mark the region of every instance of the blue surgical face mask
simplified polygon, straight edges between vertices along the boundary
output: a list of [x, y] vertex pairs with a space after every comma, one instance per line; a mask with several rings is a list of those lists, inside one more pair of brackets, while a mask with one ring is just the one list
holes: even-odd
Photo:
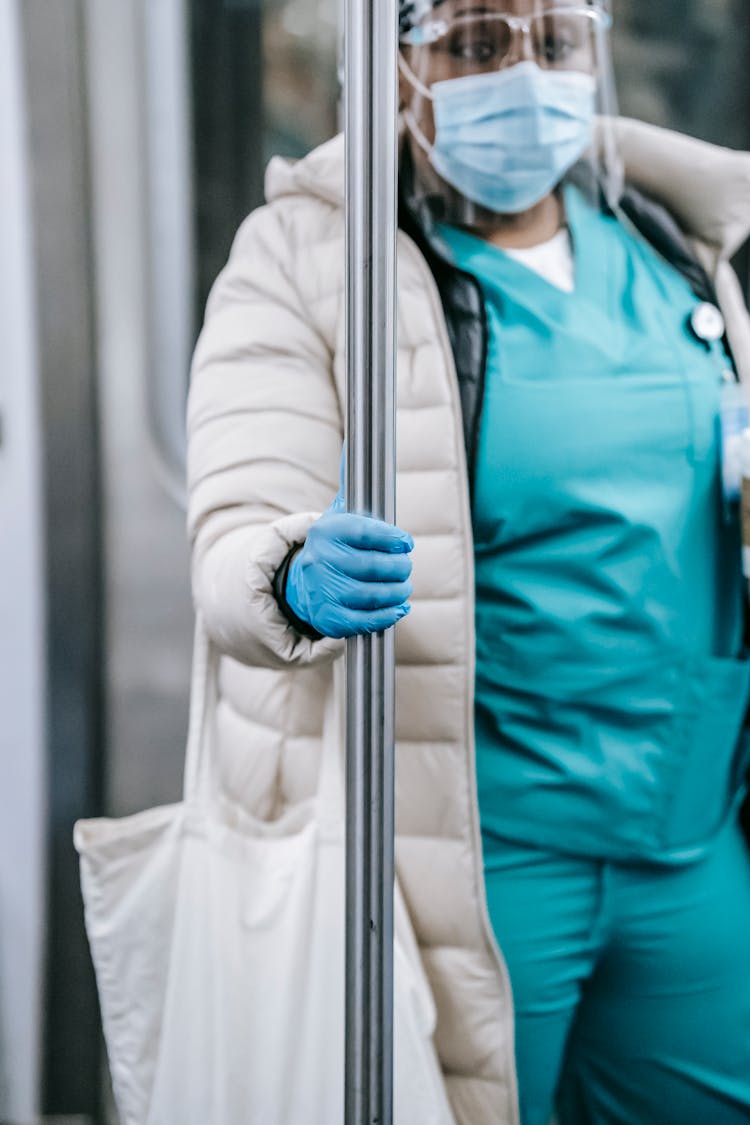
[[590, 74], [574, 71], [542, 70], [534, 61], [525, 61], [502, 70], [437, 82], [429, 89], [422, 86], [399, 55], [400, 67], [412, 84], [433, 101], [436, 135], [434, 145], [429, 144], [409, 109], [404, 114], [405, 123], [426, 153], [437, 173], [470, 200], [498, 213], [516, 213], [526, 210], [545, 197], [591, 144], [596, 100], [596, 81]]

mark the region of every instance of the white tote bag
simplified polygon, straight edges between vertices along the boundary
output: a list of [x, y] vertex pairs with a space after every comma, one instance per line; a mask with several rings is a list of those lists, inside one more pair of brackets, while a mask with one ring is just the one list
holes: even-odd
[[[318, 795], [272, 822], [261, 821], [217, 794], [212, 742], [216, 708], [218, 652], [196, 619], [190, 720], [183, 801], [124, 818], [78, 821], [74, 841], [80, 856], [86, 923], [96, 973], [115, 1097], [122, 1125], [336, 1125], [343, 1120], [344, 965], [344, 856], [342, 686], [344, 661], [336, 661], [333, 688], [327, 703]], [[450, 1125], [453, 1121], [432, 1041], [435, 1012], [405, 908], [396, 891], [394, 1099], [396, 1125]]]

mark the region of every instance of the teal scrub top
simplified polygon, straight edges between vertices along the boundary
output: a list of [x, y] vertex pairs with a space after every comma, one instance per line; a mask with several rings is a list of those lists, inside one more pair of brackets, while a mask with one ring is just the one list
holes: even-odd
[[438, 229], [456, 264], [481, 283], [489, 321], [489, 345], [473, 499], [476, 593], [476, 727], [479, 804], [485, 848], [496, 837], [602, 858], [679, 862], [700, 856], [741, 799], [746, 739], [740, 735], [749, 689], [748, 662], [740, 658], [743, 584], [737, 511], [724, 511], [720, 479], [719, 389], [729, 362], [721, 344], [699, 341], [688, 328], [697, 299], [686, 281], [624, 220], [596, 211], [570, 184], [563, 194], [575, 259], [575, 292], [566, 293], [493, 245], [451, 226]]

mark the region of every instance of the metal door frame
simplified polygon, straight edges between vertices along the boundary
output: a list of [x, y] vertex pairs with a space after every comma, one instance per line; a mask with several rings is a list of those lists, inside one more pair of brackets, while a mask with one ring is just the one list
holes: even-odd
[[48, 860], [46, 962], [40, 1108], [43, 1115], [75, 1116], [101, 1121], [101, 1042], [98, 1000], [84, 926], [77, 857], [71, 840], [74, 820], [101, 812], [104, 746], [103, 597], [97, 401], [87, 137], [84, 24], [82, 0], [23, 0], [20, 9], [29, 130], [40, 383], [46, 549], [47, 749]]
[[42, 501], [35, 302], [32, 269], [33, 237], [29, 199], [26, 119], [18, 0], [0, 0], [0, 247], [0, 329], [5, 357], [0, 377], [0, 509], [3, 531], [0, 541], [0, 569], [4, 578], [0, 593], [0, 667], [0, 705], [4, 718], [0, 748], [0, 895], [0, 1121], [30, 1121], [37, 1117], [40, 1064], [46, 860], [43, 836], [46, 820], [44, 603]]

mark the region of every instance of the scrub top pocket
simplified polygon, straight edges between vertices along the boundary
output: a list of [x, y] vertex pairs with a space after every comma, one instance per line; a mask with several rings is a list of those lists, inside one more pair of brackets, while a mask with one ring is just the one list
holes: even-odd
[[750, 661], [712, 656], [696, 656], [685, 659], [683, 704], [676, 718], [677, 738], [665, 756], [664, 801], [661, 823], [657, 825], [653, 843], [656, 850], [672, 851], [700, 845], [712, 837], [721, 825], [737, 794], [747, 761], [748, 740], [743, 728], [748, 704], [748, 689], [750, 685]]
[[[601, 666], [599, 682], [586, 692], [576, 688], [576, 668], [562, 664], [532, 691], [524, 689], [507, 666], [495, 683], [479, 679], [476, 704], [477, 765], [482, 826], [485, 836], [513, 840], [576, 855], [594, 856], [616, 862], [683, 863], [699, 857], [724, 823], [739, 795], [750, 749], [750, 739], [743, 728], [750, 687], [750, 661], [665, 652], [660, 663], [616, 672]], [[493, 704], [501, 678], [506, 681], [501, 714]]]

